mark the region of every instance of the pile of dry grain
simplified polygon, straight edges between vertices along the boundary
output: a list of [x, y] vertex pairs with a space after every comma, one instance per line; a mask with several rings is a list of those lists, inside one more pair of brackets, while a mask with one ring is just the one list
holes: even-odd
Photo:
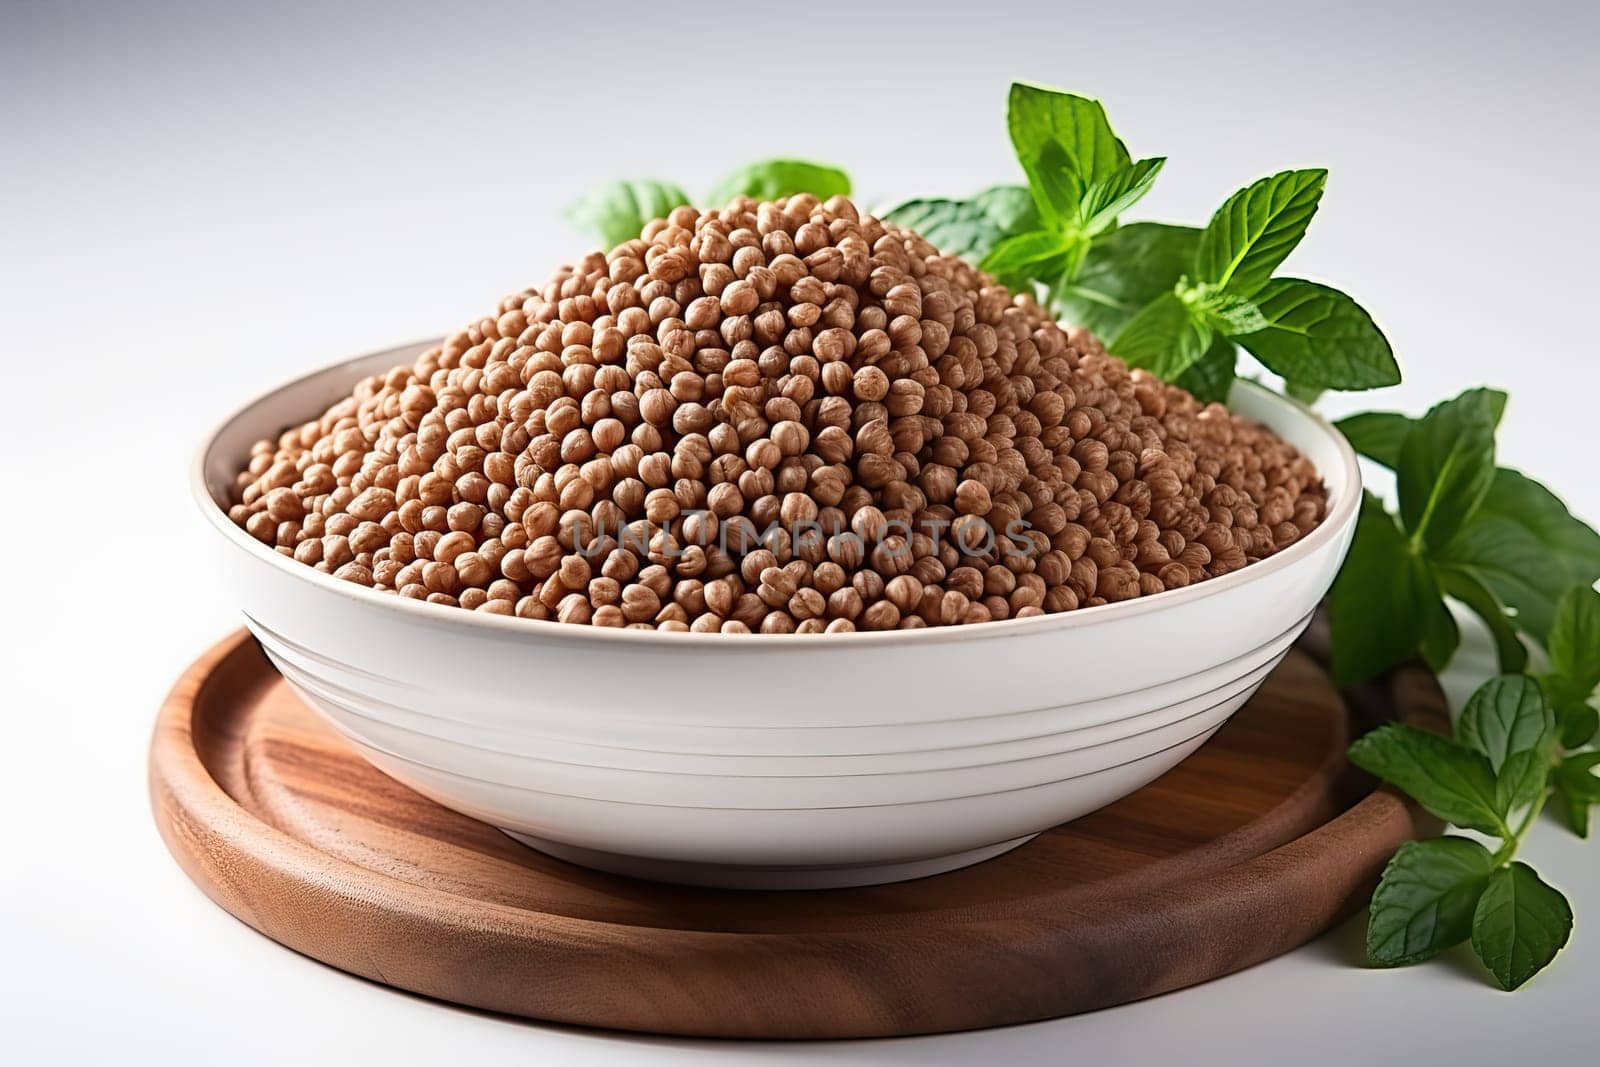
[[543, 288], [519, 292], [415, 362], [367, 380], [318, 418], [255, 446], [229, 515], [264, 544], [337, 577], [421, 600], [530, 619], [679, 630], [780, 633], [903, 628], [1016, 618], [1151, 595], [1235, 570], [1294, 543], [1324, 517], [1325, 494], [1311, 463], [1269, 431], [1120, 363], [1087, 333], [1060, 328], [1043, 309], [912, 234], [860, 213], [847, 199], [800, 196], [765, 204], [744, 199], [717, 213], [680, 208], [632, 241], [558, 272]]

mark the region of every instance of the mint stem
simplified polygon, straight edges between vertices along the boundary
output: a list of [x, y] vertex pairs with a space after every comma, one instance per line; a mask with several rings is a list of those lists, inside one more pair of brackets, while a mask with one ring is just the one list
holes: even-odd
[[1526, 815], [1517, 829], [1513, 832], [1508, 831], [1500, 847], [1492, 856], [1492, 865], [1496, 868], [1504, 866], [1514, 858], [1522, 839], [1532, 826], [1543, 808], [1549, 793], [1548, 789], [1541, 793], [1531, 805]]

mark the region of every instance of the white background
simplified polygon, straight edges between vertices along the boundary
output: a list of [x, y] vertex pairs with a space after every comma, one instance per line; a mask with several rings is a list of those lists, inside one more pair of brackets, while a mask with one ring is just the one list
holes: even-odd
[[1500, 457], [1551, 483], [1589, 521], [1600, 520], [1593, 411], [1600, 384], [1595, 338], [1600, 15], [1588, 4], [1161, 4], [756, 5], [702, 11], [683, 4], [301, 9], [283, 5], [6, 4], [0, 15], [0, 371], [4, 377], [0, 543], [6, 694], [0, 765], [0, 1054], [13, 1061], [207, 1062], [520, 1060], [969, 1062], [1335, 1061], [1355, 1049], [1395, 1061], [1473, 1063], [1591, 1049], [1600, 947], [1600, 854], [1546, 823], [1526, 846], [1544, 874], [1571, 894], [1580, 925], [1555, 968], [1513, 998], [1489, 990], [1464, 955], [1400, 973], [1359, 969], [1359, 922], [1280, 960], [1200, 988], [1081, 1018], [978, 1034], [829, 1046], [702, 1044], [566, 1030], [465, 1012], [352, 979], [272, 945], [206, 902], [165, 855], [146, 810], [142, 761], [155, 708], [179, 670], [238, 621], [224, 594], [187, 562], [207, 536], [185, 495], [188, 453], [210, 422], [256, 392], [327, 361], [452, 329], [586, 248], [559, 209], [588, 184], [624, 174], [672, 177], [700, 193], [735, 163], [779, 153], [844, 163], [869, 205], [1015, 179], [1002, 119], [1007, 82], [1024, 77], [1100, 96], [1135, 154], [1171, 156], [1147, 215], [1199, 222], [1239, 184], [1286, 166], [1327, 165], [1333, 173], [1319, 219], [1289, 267], [1350, 289], [1394, 340], [1408, 382], [1384, 395], [1329, 400], [1330, 412], [1372, 405], [1417, 411], [1465, 386], [1488, 383], [1512, 389]]

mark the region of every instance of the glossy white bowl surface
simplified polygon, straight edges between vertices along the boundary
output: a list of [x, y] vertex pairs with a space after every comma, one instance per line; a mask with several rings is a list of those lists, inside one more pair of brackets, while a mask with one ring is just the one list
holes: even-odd
[[1232, 409], [1267, 424], [1313, 460], [1328, 487], [1331, 513], [1322, 525], [1288, 550], [1229, 575], [1152, 597], [1051, 616], [966, 627], [836, 635], [728, 635], [611, 630], [493, 616], [413, 601], [340, 581], [270, 551], [228, 521], [222, 503], [253, 442], [320, 413], [362, 376], [415, 358], [425, 343], [375, 353], [296, 380], [237, 411], [205, 442], [195, 463], [194, 494], [219, 537], [221, 569], [262, 647], [301, 694], [379, 768], [440, 803], [495, 825], [556, 856], [623, 873], [674, 881], [755, 888], [824, 888], [918, 877], [985, 859], [1141, 787], [1198, 747], [1247, 699], [1300, 633], [1338, 571], [1354, 531], [1361, 490], [1356, 457], [1336, 430], [1301, 406], [1246, 382], [1235, 387]]

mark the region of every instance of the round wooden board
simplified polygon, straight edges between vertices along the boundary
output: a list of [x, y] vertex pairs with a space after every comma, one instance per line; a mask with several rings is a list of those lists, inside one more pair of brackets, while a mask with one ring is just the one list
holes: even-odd
[[932, 878], [878, 887], [803, 893], [718, 891], [636, 881], [568, 865], [518, 845], [493, 828], [439, 807], [373, 769], [295, 697], [242, 630], [208, 652], [181, 677], [162, 710], [151, 748], [150, 779], [155, 816], [168, 846], [190, 877], [221, 906], [260, 932], [311, 957], [378, 982], [474, 1007], [573, 1024], [687, 1035], [776, 1038], [828, 1038], [918, 1034], [1009, 1024], [1090, 1010], [1177, 989], [1249, 966], [1303, 944], [1360, 905], [1394, 847], [1414, 834], [1415, 811], [1350, 768], [1342, 756], [1351, 732], [1393, 717], [1438, 729], [1444, 721], [1444, 701], [1431, 674], [1411, 667], [1343, 701], [1313, 657], [1297, 648], [1216, 737], [1172, 772], [1127, 798], [988, 862]]

